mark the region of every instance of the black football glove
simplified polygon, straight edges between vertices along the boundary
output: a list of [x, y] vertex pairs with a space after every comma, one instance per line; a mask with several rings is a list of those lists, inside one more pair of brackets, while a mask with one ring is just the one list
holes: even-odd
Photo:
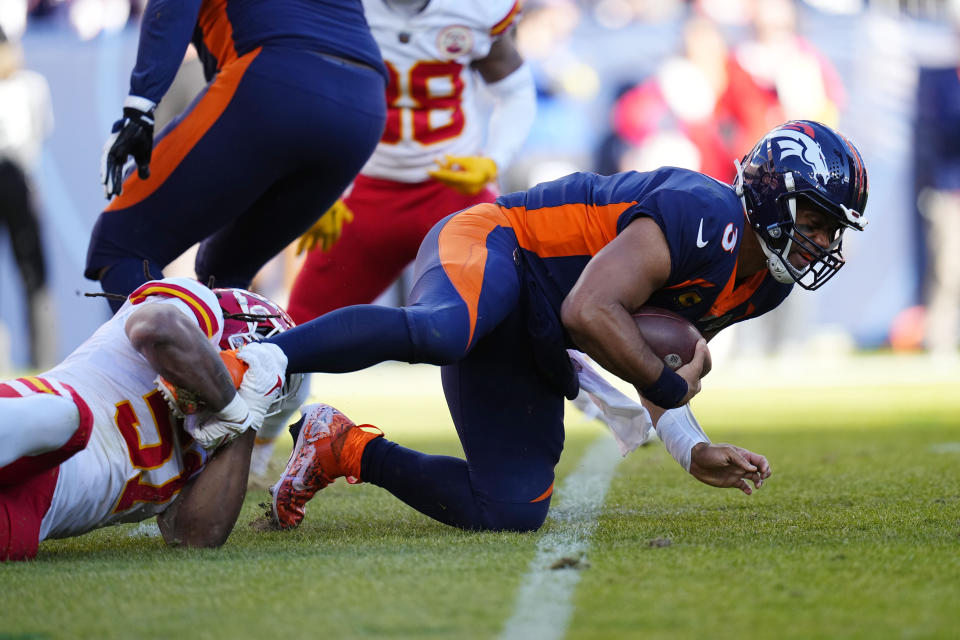
[[104, 147], [101, 165], [101, 180], [104, 185], [106, 199], [122, 192], [123, 170], [129, 156], [133, 156], [137, 166], [139, 178], [146, 179], [150, 174], [149, 167], [152, 153], [154, 126], [153, 110], [155, 105], [144, 99], [140, 99], [147, 111], [133, 106], [125, 105], [123, 111], [123, 118], [114, 123], [111, 134]]

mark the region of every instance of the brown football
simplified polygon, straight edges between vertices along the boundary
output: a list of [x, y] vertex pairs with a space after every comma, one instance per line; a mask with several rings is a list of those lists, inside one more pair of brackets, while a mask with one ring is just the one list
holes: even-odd
[[[633, 317], [640, 332], [653, 351], [663, 360], [666, 365], [675, 370], [681, 366], [690, 362], [694, 356], [696, 343], [701, 339], [701, 335], [694, 325], [678, 314], [668, 310], [650, 306], [643, 306], [634, 313]], [[708, 352], [702, 375], [710, 371], [712, 363]]]

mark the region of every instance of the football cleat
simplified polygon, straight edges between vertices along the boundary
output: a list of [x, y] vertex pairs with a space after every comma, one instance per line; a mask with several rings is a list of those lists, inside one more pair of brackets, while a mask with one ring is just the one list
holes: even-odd
[[357, 425], [332, 406], [318, 403], [304, 406], [302, 410], [303, 417], [299, 423], [291, 427], [291, 434], [296, 433], [294, 448], [279, 481], [270, 488], [272, 508], [271, 515], [274, 525], [282, 529], [298, 527], [304, 516], [306, 503], [319, 491], [340, 477], [346, 477], [349, 483], [359, 483], [361, 457], [368, 442], [383, 435], [378, 428], [367, 425]]

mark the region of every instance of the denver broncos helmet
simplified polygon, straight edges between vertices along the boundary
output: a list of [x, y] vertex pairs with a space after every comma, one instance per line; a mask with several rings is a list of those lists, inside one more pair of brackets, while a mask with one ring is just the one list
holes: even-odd
[[[864, 213], [868, 192], [867, 172], [860, 153], [846, 138], [825, 125], [813, 121], [797, 120], [780, 125], [768, 133], [737, 165], [737, 177], [733, 185], [743, 202], [749, 223], [757, 234], [771, 273], [777, 281], [790, 284], [795, 282], [809, 291], [819, 288], [843, 266], [842, 235], [846, 227], [862, 231], [867, 223]], [[829, 247], [820, 247], [796, 227], [797, 197], [803, 198], [838, 224]], [[787, 259], [793, 243], [812, 257], [808, 265], [800, 269], [793, 266]]]
[[[237, 349], [250, 342], [259, 341], [296, 326], [295, 322], [289, 316], [281, 307], [264, 296], [240, 288], [214, 288], [224, 319], [224, 327], [219, 345], [221, 349]], [[303, 374], [287, 374], [284, 386], [278, 399], [273, 402], [267, 412], [265, 417], [286, 413], [300, 405], [297, 396], [303, 381]]]

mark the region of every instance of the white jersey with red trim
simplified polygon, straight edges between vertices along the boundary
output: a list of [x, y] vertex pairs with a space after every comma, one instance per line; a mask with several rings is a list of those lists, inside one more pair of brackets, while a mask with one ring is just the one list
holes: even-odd
[[189, 478], [201, 469], [206, 461], [206, 452], [183, 431], [182, 421], [174, 416], [154, 383], [157, 373], [129, 341], [124, 327], [128, 317], [141, 304], [168, 304], [178, 308], [202, 329], [213, 346], [218, 344], [223, 328], [223, 315], [214, 293], [199, 283], [182, 277], [148, 282], [132, 293], [123, 307], [59, 365], [39, 376], [6, 383], [22, 391], [34, 393], [32, 380], [55, 388], [60, 382], [70, 386], [84, 400], [92, 413], [93, 427], [88, 445], [61, 465], [52, 503], [42, 522], [40, 539], [74, 536], [111, 523], [141, 521], [164, 510]]
[[470, 64], [487, 56], [494, 41], [514, 23], [520, 12], [520, 0], [465, 1], [461, 0], [431, 0], [419, 13], [408, 15], [391, 7], [386, 0], [363, 0], [366, 19], [379, 46], [389, 74], [387, 93], [387, 121], [381, 141], [361, 172], [372, 177], [410, 183], [428, 180], [428, 170], [436, 168], [435, 159], [442, 159], [444, 155], [468, 156], [481, 154], [487, 114], [477, 95], [477, 83], [482, 81]]

